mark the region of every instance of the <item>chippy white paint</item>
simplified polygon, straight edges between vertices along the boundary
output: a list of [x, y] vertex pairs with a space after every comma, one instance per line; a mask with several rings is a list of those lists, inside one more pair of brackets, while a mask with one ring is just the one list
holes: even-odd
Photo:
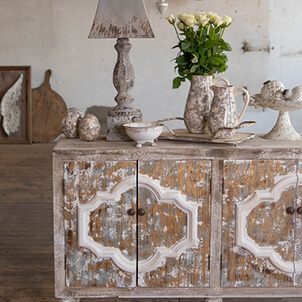
[[[236, 246], [242, 247], [248, 250], [256, 257], [267, 257], [274, 267], [286, 273], [302, 273], [302, 261], [296, 262], [285, 262], [280, 255], [276, 252], [272, 246], [266, 247], [259, 246], [253, 239], [249, 237], [248, 232], [247, 217], [253, 209], [262, 203], [271, 203], [278, 202], [283, 191], [290, 186], [297, 186], [297, 175], [293, 174], [280, 179], [271, 189], [263, 191], [257, 191], [247, 198], [241, 203], [236, 204]], [[299, 179], [298, 183], [302, 185], [302, 179]]]
[[[117, 92], [113, 86], [112, 79], [113, 68], [116, 61], [116, 53], [114, 49], [115, 39], [87, 39], [96, 11], [98, 0], [83, 1], [79, 0], [24, 0], [14, 1], [0, 0], [0, 59], [1, 65], [32, 65], [32, 86], [36, 87], [41, 84], [45, 70], [51, 68], [53, 72], [52, 87], [61, 94], [69, 107], [77, 107], [83, 111], [89, 106], [115, 106], [114, 98]], [[283, 81], [288, 89], [301, 85], [302, 51], [297, 34], [302, 25], [302, 1], [298, 0], [244, 0], [230, 0], [226, 1], [214, 0], [171, 0], [166, 15], [205, 10], [234, 16], [234, 23], [226, 30], [225, 39], [233, 46], [233, 50], [229, 55], [229, 68], [222, 76], [226, 78], [236, 87], [246, 86], [251, 94], [259, 93], [263, 83], [269, 79]], [[189, 82], [176, 90], [171, 89], [172, 80], [175, 75], [173, 59], [177, 52], [170, 48], [178, 42], [172, 27], [156, 10], [156, 0], [145, 0], [147, 11], [156, 39], [131, 39], [132, 47], [130, 58], [135, 70], [136, 84], [132, 92], [135, 99], [134, 106], [142, 109], [144, 121], [153, 121], [169, 116], [179, 116], [183, 114], [189, 87]], [[252, 132], [268, 132], [274, 126], [278, 113], [270, 110], [263, 112], [249, 108], [242, 120], [254, 120], [258, 123], [248, 130]], [[291, 120], [297, 132], [302, 132], [300, 120], [301, 111], [291, 113]], [[173, 127], [184, 127], [182, 122], [172, 122]], [[243, 51], [244, 41], [249, 46]]]
[[[187, 202], [186, 197], [176, 190], [165, 189], [149, 177], [144, 175], [139, 175], [138, 181], [139, 187], [143, 187], [151, 191], [156, 197], [158, 204], [163, 203], [172, 204], [176, 206], [188, 215], [187, 224], [187, 233], [186, 238], [174, 244], [171, 248], [163, 247], [156, 247], [152, 256], [145, 260], [138, 261], [139, 275], [151, 271], [164, 263], [166, 258], [177, 258], [188, 249], [198, 247], [199, 240], [197, 236], [198, 204]], [[121, 194], [136, 186], [136, 175], [125, 179], [114, 186], [110, 191], [104, 192], [97, 192], [87, 204], [78, 204], [78, 245], [87, 249], [94, 253], [99, 258], [109, 258], [121, 269], [127, 272], [136, 273], [136, 260], [130, 260], [124, 256], [120, 249], [111, 247], [104, 247], [89, 236], [89, 221], [90, 213], [97, 209], [102, 203], [114, 203], [120, 200]]]

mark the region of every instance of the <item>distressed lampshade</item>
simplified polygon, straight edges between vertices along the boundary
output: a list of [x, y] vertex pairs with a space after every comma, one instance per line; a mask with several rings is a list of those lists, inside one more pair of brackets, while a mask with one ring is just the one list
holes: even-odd
[[95, 18], [88, 38], [154, 38], [154, 34], [150, 25], [145, 9], [144, 0], [99, 0]]

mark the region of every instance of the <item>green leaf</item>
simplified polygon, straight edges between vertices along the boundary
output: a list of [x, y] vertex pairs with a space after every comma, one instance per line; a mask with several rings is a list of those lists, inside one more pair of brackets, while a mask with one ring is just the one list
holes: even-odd
[[203, 65], [205, 62], [207, 58], [206, 56], [202, 56], [199, 60], [199, 65]]
[[227, 62], [228, 61], [228, 57], [224, 54], [221, 54], [220, 57], [225, 61], [223, 62]]
[[193, 75], [195, 73], [199, 66], [200, 65], [196, 64], [192, 66], [190, 70]]
[[189, 41], [182, 41], [181, 44], [181, 49], [185, 51], [186, 50], [190, 48], [191, 44]]
[[181, 83], [181, 78], [179, 77], [177, 77], [173, 79], [173, 87], [172, 85], [173, 89], [176, 89], [180, 87]]
[[231, 51], [232, 49], [232, 48], [229, 43], [225, 42], [222, 38], [221, 40], [220, 38], [219, 43], [223, 49], [223, 50], [227, 51]]
[[197, 55], [193, 54], [193, 59], [190, 61], [193, 63], [198, 63], [198, 59]]
[[182, 55], [176, 58], [176, 63], [180, 65], [186, 65], [187, 63], [187, 61], [185, 55]]
[[189, 74], [188, 76], [187, 74], [187, 78], [190, 82], [191, 80], [192, 82], [193, 76]]
[[218, 41], [212, 40], [207, 40], [203, 45], [204, 48], [211, 48], [218, 43], [216, 42]]
[[200, 56], [204, 56], [206, 52], [206, 50], [203, 46], [199, 46], [198, 48], [198, 52]]
[[225, 50], [229, 51], [232, 51], [232, 48], [230, 44], [226, 42], [224, 43], [227, 45], [227, 49]]

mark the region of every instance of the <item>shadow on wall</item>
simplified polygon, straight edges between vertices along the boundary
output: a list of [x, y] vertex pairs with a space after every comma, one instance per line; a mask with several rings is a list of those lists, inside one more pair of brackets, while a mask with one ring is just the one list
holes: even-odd
[[92, 106], [88, 108], [87, 109], [85, 113], [86, 114], [92, 114], [96, 116], [100, 122], [101, 126], [101, 134], [103, 135], [107, 133], [107, 116], [109, 111], [113, 109], [113, 107], [99, 106]]

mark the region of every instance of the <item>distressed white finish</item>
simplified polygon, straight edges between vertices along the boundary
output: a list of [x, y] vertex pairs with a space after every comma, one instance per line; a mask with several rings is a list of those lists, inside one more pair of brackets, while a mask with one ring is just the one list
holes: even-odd
[[[178, 258], [186, 249], [197, 248], [199, 240], [197, 237], [197, 212], [198, 208], [197, 204], [193, 203], [187, 201], [185, 196], [176, 190], [165, 189], [149, 177], [144, 175], [138, 175], [138, 186], [143, 187], [151, 191], [156, 196], [158, 204], [162, 203], [173, 204], [188, 215], [187, 224], [187, 233], [186, 238], [173, 245], [171, 248], [161, 247], [156, 247], [152, 256], [145, 260], [138, 261], [138, 267], [139, 273], [143, 273], [151, 271], [164, 263], [166, 258]], [[79, 206], [78, 213], [78, 243], [80, 247], [86, 248], [95, 254], [99, 258], [109, 258], [122, 270], [132, 273], [136, 273], [136, 260], [128, 260], [118, 248], [109, 247], [105, 247], [88, 236], [89, 230], [89, 217], [90, 213], [98, 208], [101, 204], [118, 202], [122, 193], [136, 187], [136, 175], [126, 179], [115, 185], [110, 192], [97, 192], [95, 196], [87, 203]]]
[[255, 106], [260, 106], [264, 108], [268, 108], [279, 111], [279, 116], [277, 122], [271, 131], [267, 134], [262, 137], [266, 139], [277, 140], [300, 140], [301, 138], [300, 134], [296, 132], [293, 126], [292, 126], [288, 112], [291, 111], [302, 110], [302, 86], [298, 86], [290, 90], [284, 90], [284, 86], [282, 82], [278, 81], [269, 81], [263, 85], [262, 89], [260, 94], [257, 94], [252, 97]]
[[149, 23], [149, 21], [145, 11], [144, 0], [99, 0], [95, 18], [88, 38], [154, 38], [154, 34]]
[[[136, 149], [131, 142], [119, 143], [108, 143], [103, 139], [89, 144], [79, 140], [73, 140], [62, 138], [55, 148], [53, 160], [54, 168], [54, 212], [55, 276], [56, 297], [60, 298], [77, 297], [105, 298], [114, 297], [134, 299], [139, 298], [177, 298], [181, 297], [207, 299], [211, 302], [221, 302], [221, 298], [261, 298], [302, 297], [302, 287], [296, 286], [280, 287], [221, 287], [221, 260], [222, 252], [221, 239], [223, 192], [223, 160], [292, 160], [297, 161], [302, 159], [302, 141], [285, 142], [264, 140], [256, 136], [254, 140], [244, 142], [236, 147], [216, 144], [200, 144], [188, 142], [166, 141], [159, 141], [157, 147]], [[164, 287], [145, 287], [123, 288], [113, 287], [109, 288], [87, 287], [77, 287], [71, 288], [66, 286], [65, 255], [64, 207], [64, 195], [62, 182], [64, 178], [63, 171], [65, 161], [103, 161], [164, 160], [211, 160], [211, 215], [208, 227], [211, 235], [210, 256], [210, 287], [199, 288], [195, 287], [186, 288], [172, 287], [168, 288]]]
[[21, 113], [20, 109], [17, 104], [19, 100], [21, 94], [23, 81], [23, 74], [21, 74], [17, 80], [7, 91], [4, 95], [1, 100], [1, 111], [0, 122], [2, 115], [3, 120], [2, 124], [4, 132], [9, 136], [11, 134], [17, 132], [20, 124], [20, 119]]
[[281, 271], [287, 273], [302, 273], [302, 261], [298, 262], [285, 262], [282, 258], [274, 249], [274, 247], [267, 247], [259, 246], [253, 239], [249, 237], [248, 232], [247, 218], [251, 211], [263, 202], [270, 203], [278, 202], [282, 192], [290, 186], [296, 186], [298, 182], [301, 186], [302, 180], [295, 174], [280, 179], [271, 189], [263, 191], [257, 191], [240, 203], [236, 204], [236, 246], [245, 248], [256, 257], [267, 257], [274, 266]]
[[98, 208], [101, 204], [106, 203], [114, 203], [119, 201], [121, 194], [132, 188], [136, 187], [136, 177], [130, 177], [115, 185], [110, 192], [98, 192], [93, 196], [89, 202], [83, 205], [79, 205], [78, 214], [78, 229], [79, 233], [78, 238], [78, 246], [86, 248], [95, 254], [99, 258], [109, 258], [120, 268], [125, 271], [133, 273], [136, 271], [136, 262], [130, 260], [126, 258], [118, 248], [110, 247], [104, 247], [99, 243], [93, 240], [93, 238], [89, 236], [89, 216], [91, 212]]
[[127, 134], [130, 138], [136, 142], [136, 147], [138, 148], [142, 147], [143, 144], [147, 143], [151, 143], [152, 146], [155, 146], [154, 140], [158, 138], [162, 131], [164, 124], [145, 122], [139, 122], [135, 123], [130, 123], [124, 124], [124, 127]]

